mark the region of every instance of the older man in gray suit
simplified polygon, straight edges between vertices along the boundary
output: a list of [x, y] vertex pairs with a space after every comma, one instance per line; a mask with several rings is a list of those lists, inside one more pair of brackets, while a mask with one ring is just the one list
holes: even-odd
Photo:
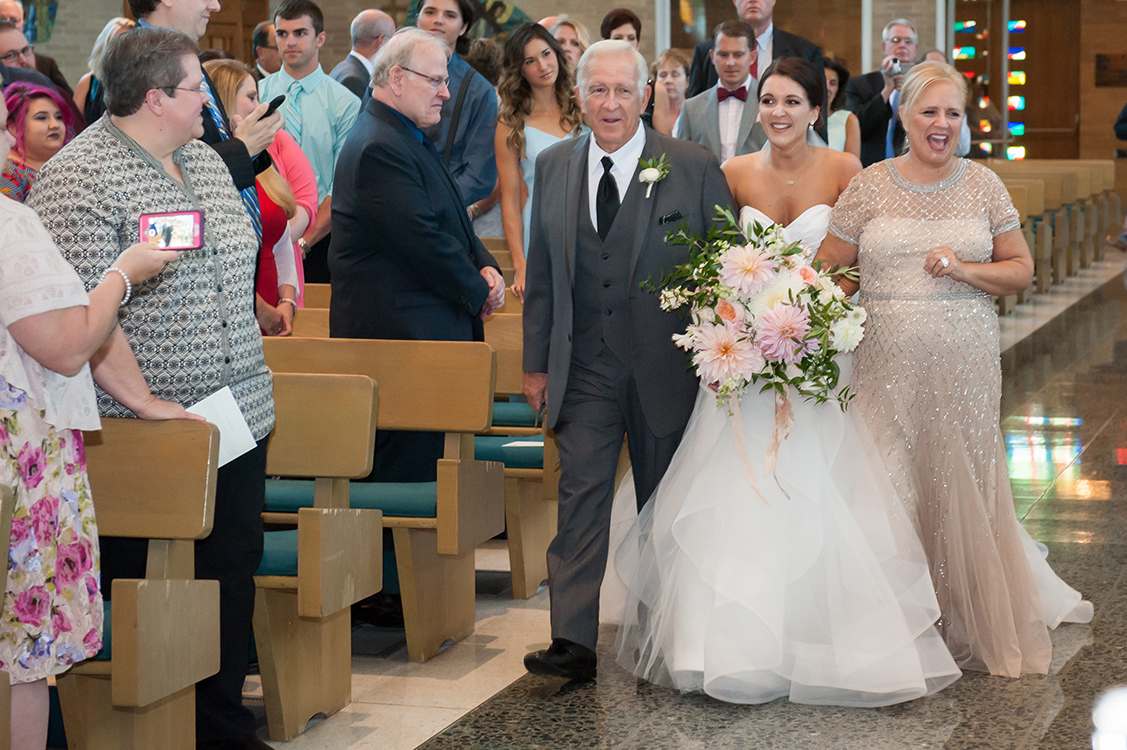
[[717, 83], [689, 100], [683, 105], [677, 137], [699, 143], [713, 152], [722, 163], [735, 156], [758, 151], [766, 141], [765, 133], [757, 120], [758, 107], [756, 94], [757, 80], [749, 72], [755, 47], [754, 30], [742, 20], [729, 20], [715, 27], [713, 48], [709, 53], [718, 75]]
[[[683, 223], [695, 233], [706, 234], [718, 207], [731, 208], [732, 198], [716, 159], [699, 146], [672, 139], [644, 126], [639, 119], [650, 97], [645, 60], [625, 41], [602, 41], [591, 46], [579, 61], [577, 93], [592, 133], [547, 148], [538, 158], [533, 198], [524, 318], [524, 390], [533, 408], [547, 407], [546, 423], [558, 437], [561, 465], [558, 533], [548, 549], [552, 647], [526, 655], [525, 665], [533, 673], [576, 678], [595, 676], [599, 592], [608, 554], [609, 525], [617, 463], [624, 437], [628, 437], [638, 503], [648, 500], [672, 458], [692, 410], [698, 386], [685, 353], [674, 346], [672, 336], [685, 330], [685, 318], [661, 310], [657, 296], [639, 288], [644, 280], [660, 281], [666, 272], [689, 260], [688, 248], [665, 243], [666, 234]], [[653, 159], [668, 165], [667, 176], [651, 185], [640, 183], [641, 161]]]

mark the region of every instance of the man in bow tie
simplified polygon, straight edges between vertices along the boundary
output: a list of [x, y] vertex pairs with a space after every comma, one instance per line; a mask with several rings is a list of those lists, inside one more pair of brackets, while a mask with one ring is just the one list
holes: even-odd
[[[545, 149], [538, 157], [533, 195], [524, 318], [524, 390], [533, 409], [546, 408], [546, 425], [556, 433], [560, 458], [558, 532], [548, 550], [552, 646], [526, 655], [525, 666], [535, 674], [587, 679], [595, 675], [600, 586], [607, 563], [610, 518], [619, 454], [627, 436], [638, 505], [649, 498], [676, 451], [699, 388], [687, 356], [671, 339], [687, 327], [684, 316], [661, 310], [657, 295], [640, 288], [647, 278], [657, 283], [675, 267], [690, 260], [687, 246], [667, 244], [665, 236], [683, 224], [698, 235], [706, 234], [719, 206], [731, 208], [732, 198], [716, 159], [703, 149], [672, 139], [645, 126], [640, 119], [651, 93], [646, 62], [628, 42], [604, 40], [589, 47], [578, 62], [576, 92], [592, 132]], [[641, 183], [642, 161], [660, 161], [668, 170], [648, 186]]]
[[697, 143], [711, 150], [721, 163], [735, 156], [758, 151], [766, 141], [765, 134], [757, 119], [756, 79], [749, 74], [755, 47], [754, 30], [741, 19], [722, 22], [715, 30], [713, 48], [709, 53], [719, 79], [715, 85], [684, 103], [677, 137]]

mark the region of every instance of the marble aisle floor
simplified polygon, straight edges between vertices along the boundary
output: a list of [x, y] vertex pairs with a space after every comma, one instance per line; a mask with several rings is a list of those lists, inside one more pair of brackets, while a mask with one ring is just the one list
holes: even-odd
[[[1127, 293], [1122, 276], [1122, 257], [1090, 270], [1089, 288], [1111, 276], [1112, 281], [1084, 297], [1084, 286], [1062, 291], [1052, 315], [1038, 311], [1036, 327], [1026, 320], [1008, 321], [1010, 329], [1027, 324], [1028, 330], [1003, 341], [1003, 423], [1018, 514], [1032, 535], [1047, 544], [1054, 569], [1096, 605], [1092, 625], [1063, 625], [1053, 633], [1054, 657], [1050, 675], [1008, 680], [971, 672], [938, 695], [882, 710], [803, 706], [780, 700], [761, 706], [737, 706], [638, 682], [613, 663], [614, 626], [603, 626], [599, 675], [596, 682], [578, 685], [527, 675], [520, 664], [525, 651], [546, 646], [548, 631], [546, 591], [527, 601], [510, 600], [505, 581], [503, 549], [479, 550], [479, 573], [478, 621], [476, 633], [424, 665], [409, 664], [396, 631], [354, 630], [353, 705], [327, 720], [314, 720], [304, 735], [278, 747], [305, 749], [421, 748], [425, 750], [569, 748], [760, 748], [813, 749], [988, 748], [1058, 750], [1091, 747], [1091, 708], [1096, 696], [1110, 685], [1127, 684], [1127, 370]], [[261, 694], [252, 679], [247, 685], [251, 701]]]

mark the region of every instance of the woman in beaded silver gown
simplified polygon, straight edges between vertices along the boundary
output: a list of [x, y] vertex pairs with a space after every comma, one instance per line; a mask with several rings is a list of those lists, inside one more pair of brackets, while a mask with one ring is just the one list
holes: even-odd
[[1012, 677], [1048, 671], [1052, 650], [1048, 630], [1065, 621], [1091, 621], [1092, 605], [1054, 574], [1044, 557], [1044, 548], [1035, 544], [1016, 519], [999, 419], [1001, 387], [999, 328], [992, 298], [1027, 287], [1033, 265], [1019, 231], [1019, 218], [1000, 179], [985, 167], [954, 156], [966, 95], [963, 76], [939, 62], [915, 67], [904, 83], [899, 112], [908, 135], [909, 153], [871, 166], [855, 177], [833, 210], [827, 236], [818, 257], [826, 262], [860, 266], [860, 301], [868, 313], [864, 340], [855, 352], [852, 386], [857, 396], [852, 406], [865, 420], [924, 545], [942, 615], [937, 626], [959, 667]]

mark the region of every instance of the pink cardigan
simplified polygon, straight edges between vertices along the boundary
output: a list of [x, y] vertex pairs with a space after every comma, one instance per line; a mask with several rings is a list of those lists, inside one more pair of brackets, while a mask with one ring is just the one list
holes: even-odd
[[[312, 222], [316, 217], [320, 201], [314, 173], [310, 163], [295, 140], [285, 130], [279, 130], [273, 142], [267, 150], [276, 168], [293, 192], [297, 206], [306, 209]], [[299, 283], [297, 300], [299, 307], [304, 307], [304, 276], [301, 252], [295, 241], [293, 247], [297, 264]]]

